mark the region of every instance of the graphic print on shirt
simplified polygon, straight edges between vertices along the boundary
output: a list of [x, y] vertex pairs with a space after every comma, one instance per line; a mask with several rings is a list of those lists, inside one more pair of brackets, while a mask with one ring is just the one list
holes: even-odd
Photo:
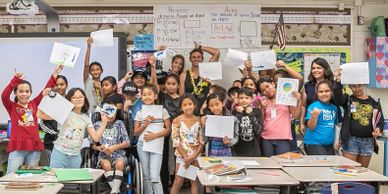
[[63, 127], [65, 131], [64, 132], [65, 136], [63, 144], [63, 146], [67, 148], [74, 147], [78, 142], [82, 142], [83, 134], [84, 136], [83, 131], [81, 127], [81, 123], [74, 120], [70, 120], [72, 121], [65, 123], [65, 125]]
[[241, 140], [246, 141], [252, 141], [254, 137], [252, 126], [249, 116], [243, 116], [241, 120], [240, 127], [240, 136]]
[[323, 109], [320, 111], [322, 112], [322, 116], [323, 120], [328, 121], [330, 121], [334, 119], [335, 117], [336, 112], [334, 111]]
[[373, 109], [373, 107], [369, 104], [361, 104], [358, 102], [354, 102], [356, 109], [357, 110], [353, 113], [352, 114], [352, 118], [357, 121], [363, 126], [368, 126], [372, 115]]
[[34, 124], [33, 111], [31, 109], [27, 108], [23, 108], [17, 107], [16, 110], [17, 114], [20, 115], [20, 120], [19, 118], [18, 125], [21, 126], [34, 126]]

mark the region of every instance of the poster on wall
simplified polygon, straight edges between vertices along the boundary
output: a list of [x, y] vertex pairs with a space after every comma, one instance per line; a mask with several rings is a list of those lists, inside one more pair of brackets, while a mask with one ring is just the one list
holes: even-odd
[[350, 53], [350, 48], [348, 47], [339, 48], [339, 47], [328, 48], [322, 47], [314, 47], [310, 48], [287, 48], [281, 52], [279, 49], [275, 49], [278, 60], [282, 60], [291, 67], [295, 70], [300, 73], [304, 76], [305, 81], [307, 81], [311, 66], [311, 62], [317, 57], [321, 57], [327, 60], [333, 72], [334, 72], [336, 68], [340, 65], [345, 63], [350, 62], [351, 58]]

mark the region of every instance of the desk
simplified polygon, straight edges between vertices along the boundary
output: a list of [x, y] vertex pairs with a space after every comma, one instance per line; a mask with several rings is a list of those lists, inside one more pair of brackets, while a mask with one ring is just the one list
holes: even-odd
[[326, 167], [333, 166], [345, 165], [356, 166], [361, 166], [361, 164], [351, 160], [342, 156], [334, 155], [306, 155], [301, 158], [297, 159], [289, 159], [281, 158], [278, 156], [271, 156], [274, 160], [284, 167], [304, 167], [311, 166], [309, 167], [328, 166]]
[[345, 182], [349, 181], [360, 182], [371, 182], [376, 183], [376, 190], [379, 191], [380, 182], [388, 182], [388, 178], [371, 170], [366, 171], [368, 172], [357, 173], [356, 176], [340, 175], [334, 173], [331, 167], [284, 167], [283, 170], [294, 178], [300, 182], [308, 183], [313, 182]]
[[[222, 161], [240, 161], [240, 162], [245, 160], [246, 161], [255, 161], [260, 164], [258, 165], [245, 165], [246, 168], [251, 169], [281, 169], [282, 167], [280, 164], [273, 159], [268, 157], [214, 157], [219, 159]], [[198, 160], [200, 168], [205, 168], [213, 165], [217, 163], [211, 163], [205, 160], [206, 157], [199, 157]]]
[[[25, 176], [21, 176], [14, 173], [11, 173], [7, 175], [0, 178], [0, 182], [25, 182], [46, 183], [58, 183], [56, 176], [45, 174], [32, 174]], [[67, 184], [85, 184], [92, 185], [92, 193], [98, 193], [99, 187], [99, 181], [104, 172], [104, 170], [98, 169], [90, 169], [93, 179], [94, 180], [86, 181], [76, 181], [64, 182]]]
[[65, 185], [58, 183], [41, 183], [42, 187], [37, 190], [30, 191], [25, 189], [5, 189], [5, 185], [1, 184], [0, 185], [0, 193], [5, 194], [55, 194], [59, 192], [63, 187]]
[[280, 186], [281, 194], [290, 193], [290, 186], [299, 185], [299, 182], [281, 170], [277, 169], [247, 169], [247, 180], [243, 181], [233, 181], [227, 180], [227, 176], [218, 176], [220, 181], [209, 180], [208, 174], [202, 170], [197, 171], [197, 175], [199, 180], [202, 185], [212, 187], [213, 191], [215, 186]]

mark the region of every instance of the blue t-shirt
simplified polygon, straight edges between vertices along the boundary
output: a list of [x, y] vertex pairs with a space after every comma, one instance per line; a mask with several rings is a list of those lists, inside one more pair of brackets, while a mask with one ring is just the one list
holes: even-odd
[[308, 106], [307, 114], [305, 118], [307, 122], [311, 118], [311, 114], [310, 112], [314, 110], [314, 108], [321, 110], [321, 111], [318, 117], [317, 124], [314, 130], [311, 130], [307, 128], [306, 131], [304, 138], [304, 143], [306, 144], [325, 145], [329, 145], [334, 143], [335, 124], [337, 123], [337, 107], [334, 105], [330, 103], [329, 104], [321, 103], [320, 101], [316, 101], [314, 102]]

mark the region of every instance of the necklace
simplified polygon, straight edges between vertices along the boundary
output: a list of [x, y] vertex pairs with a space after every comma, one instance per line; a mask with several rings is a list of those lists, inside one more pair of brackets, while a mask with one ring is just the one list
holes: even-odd
[[208, 83], [203, 81], [201, 77], [199, 81], [197, 85], [196, 83], [195, 85], [194, 74], [192, 70], [189, 70], [190, 77], [192, 86], [193, 86], [193, 93], [195, 96], [199, 96], [203, 90], [203, 89], [205, 89], [203, 88], [208, 86]]

